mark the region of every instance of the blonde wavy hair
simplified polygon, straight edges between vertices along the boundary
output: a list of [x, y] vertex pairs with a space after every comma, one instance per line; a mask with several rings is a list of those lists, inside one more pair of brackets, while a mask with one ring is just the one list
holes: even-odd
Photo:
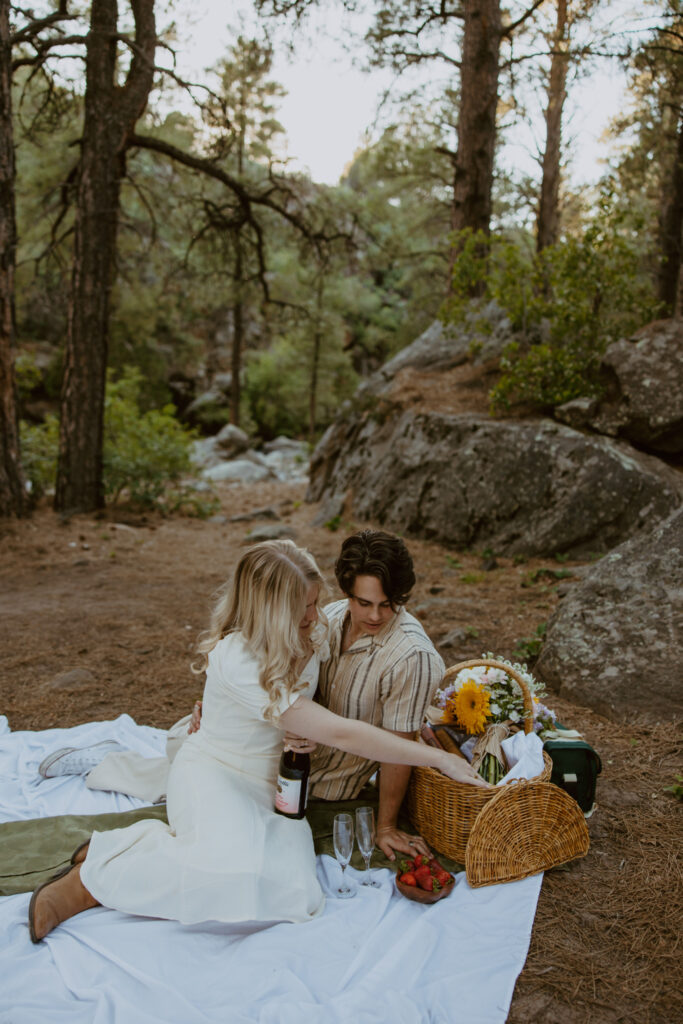
[[195, 673], [202, 673], [208, 665], [208, 654], [223, 637], [235, 632], [240, 632], [248, 649], [261, 665], [259, 680], [269, 699], [264, 717], [271, 720], [275, 717], [275, 710], [282, 696], [303, 688], [305, 684], [298, 685], [297, 661], [308, 653], [299, 629], [305, 610], [307, 591], [312, 584], [320, 587], [317, 601], [319, 621], [311, 630], [310, 642], [316, 650], [325, 640], [327, 622], [318, 604], [325, 584], [317, 564], [310, 553], [288, 540], [263, 541], [248, 549], [239, 561], [233, 577], [223, 587], [212, 613], [210, 627], [200, 638], [197, 649], [202, 658], [191, 667]]

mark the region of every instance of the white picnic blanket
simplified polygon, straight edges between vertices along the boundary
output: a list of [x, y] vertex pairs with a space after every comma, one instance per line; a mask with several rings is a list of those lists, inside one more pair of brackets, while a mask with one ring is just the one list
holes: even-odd
[[[31, 944], [27, 924], [28, 893], [0, 899], [0, 1024], [247, 1024], [434, 1024], [497, 1024], [506, 1020], [515, 981], [525, 962], [542, 875], [507, 884], [472, 890], [461, 873], [451, 896], [429, 907], [412, 903], [395, 893], [392, 871], [376, 870], [381, 889], [359, 888], [354, 899], [336, 900], [333, 894], [341, 870], [331, 857], [318, 857], [319, 879], [329, 897], [323, 915], [305, 924], [182, 926], [173, 922], [129, 916], [99, 907], [65, 922], [38, 945]], [[37, 766], [46, 754], [59, 746], [79, 746], [112, 737], [150, 757], [163, 752], [165, 732], [137, 725], [125, 714], [112, 722], [90, 723], [71, 729], [13, 733], [0, 715], [0, 822], [65, 813], [94, 813], [129, 809], [142, 803], [122, 795], [88, 790], [79, 776], [39, 781]], [[350, 881], [357, 884], [360, 874], [349, 868]]]

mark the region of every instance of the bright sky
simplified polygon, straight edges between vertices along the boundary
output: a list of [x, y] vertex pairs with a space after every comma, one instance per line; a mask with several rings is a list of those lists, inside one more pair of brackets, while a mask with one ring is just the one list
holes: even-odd
[[[366, 132], [373, 125], [379, 100], [392, 81], [391, 72], [376, 71], [369, 75], [354, 67], [350, 54], [323, 29], [334, 21], [329, 10], [311, 22], [291, 62], [282, 48], [276, 48], [276, 63], [272, 77], [288, 91], [277, 115], [287, 134], [290, 167], [307, 169], [316, 182], [335, 184], [362, 143]], [[607, 151], [599, 139], [609, 120], [624, 103], [624, 77], [613, 70], [575, 85], [571, 97], [577, 108], [567, 126], [574, 184], [595, 180], [602, 171], [601, 159]], [[194, 26], [188, 34], [193, 43], [183, 54], [188, 66], [198, 73], [225, 55], [238, 30], [239, 9], [250, 10], [248, 0], [228, 5], [220, 0], [196, 0], [190, 8]], [[543, 126], [538, 125], [534, 132], [516, 131], [517, 144], [510, 147], [511, 158], [528, 172], [536, 173], [531, 154], [534, 133], [540, 140]], [[615, 0], [610, 6], [618, 7], [624, 0]], [[402, 92], [406, 86], [401, 80], [399, 88]], [[247, 23], [242, 30], [250, 35]]]
[[[353, 67], [351, 56], [329, 38], [325, 30], [333, 20], [329, 12], [324, 18], [319, 14], [312, 18], [293, 59], [288, 57], [284, 47], [276, 47], [275, 66], [271, 77], [286, 89], [287, 95], [280, 103], [277, 116], [287, 134], [287, 154], [291, 159], [290, 168], [307, 170], [315, 182], [336, 184], [362, 142], [367, 128], [372, 124], [381, 94], [393, 79], [389, 72], [375, 72], [370, 76]], [[219, 0], [199, 0], [191, 6], [194, 27], [191, 31], [192, 46], [184, 49], [183, 56], [197, 73], [213, 64], [226, 54], [238, 31], [238, 7], [250, 12], [249, 2], [227, 5]], [[243, 34], [250, 35], [246, 27]]]

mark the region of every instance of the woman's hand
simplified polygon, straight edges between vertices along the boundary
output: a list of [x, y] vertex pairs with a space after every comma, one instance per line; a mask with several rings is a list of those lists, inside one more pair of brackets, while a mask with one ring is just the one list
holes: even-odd
[[284, 747], [285, 751], [291, 751], [295, 753], [312, 753], [316, 748], [318, 743], [292, 733], [286, 732], [284, 740]]
[[490, 784], [484, 780], [465, 758], [459, 755], [444, 752], [444, 757], [443, 764], [439, 766], [440, 770], [447, 776], [455, 781], [471, 784], [487, 788], [490, 788]]

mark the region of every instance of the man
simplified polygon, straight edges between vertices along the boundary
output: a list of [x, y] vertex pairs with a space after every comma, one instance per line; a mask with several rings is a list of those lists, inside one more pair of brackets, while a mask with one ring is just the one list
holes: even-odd
[[[415, 580], [412, 558], [402, 540], [381, 531], [366, 530], [346, 538], [335, 566], [336, 579], [345, 598], [324, 608], [329, 624], [330, 660], [322, 665], [316, 699], [338, 715], [361, 719], [410, 739], [423, 723], [425, 712], [444, 674], [444, 664], [419, 622], [404, 609]], [[321, 745], [312, 753], [312, 797], [330, 800], [354, 799], [379, 768], [379, 806], [377, 818], [377, 844], [392, 861], [396, 853], [429, 852], [419, 837], [409, 836], [397, 828], [398, 813], [410, 779], [411, 767], [374, 763]]]
[[[423, 722], [425, 711], [444, 674], [444, 664], [419, 622], [404, 608], [415, 582], [412, 558], [402, 540], [382, 531], [364, 530], [345, 539], [334, 572], [344, 598], [324, 607], [329, 623], [330, 660], [322, 665], [316, 700], [337, 714], [369, 722], [411, 739]], [[379, 803], [377, 819], [377, 846], [393, 861], [397, 852], [412, 855], [430, 852], [421, 837], [408, 835], [396, 827], [398, 815], [410, 778], [410, 767], [372, 762], [332, 748], [310, 744], [304, 737], [286, 737], [293, 749], [312, 751], [311, 798], [334, 801], [355, 799], [372, 776], [379, 770]], [[186, 733], [199, 727], [199, 710], [196, 706], [192, 720], [184, 719], [170, 730], [166, 758], [144, 758], [130, 751], [118, 751], [108, 746], [54, 752], [40, 765], [40, 773], [46, 776], [88, 771], [86, 783], [92, 789], [112, 789], [153, 801], [163, 798], [169, 763]]]

